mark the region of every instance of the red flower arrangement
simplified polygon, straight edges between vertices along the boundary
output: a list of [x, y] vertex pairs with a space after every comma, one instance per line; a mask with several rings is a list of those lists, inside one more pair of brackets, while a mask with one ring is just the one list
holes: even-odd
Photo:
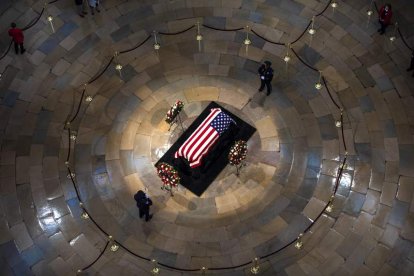
[[247, 145], [246, 141], [240, 140], [239, 140], [235, 142], [235, 143], [231, 148], [228, 157], [229, 163], [236, 166], [240, 165], [242, 161], [246, 158], [247, 152]]
[[166, 190], [171, 191], [172, 188], [177, 187], [180, 182], [180, 177], [178, 173], [174, 168], [174, 167], [167, 163], [163, 162], [158, 165], [157, 169], [157, 173], [158, 175], [161, 179], [164, 185], [160, 188]]
[[174, 120], [176, 116], [180, 113], [184, 106], [184, 104], [182, 101], [178, 100], [177, 100], [175, 104], [172, 106], [171, 107], [167, 112], [165, 120], [168, 124], [171, 124]]

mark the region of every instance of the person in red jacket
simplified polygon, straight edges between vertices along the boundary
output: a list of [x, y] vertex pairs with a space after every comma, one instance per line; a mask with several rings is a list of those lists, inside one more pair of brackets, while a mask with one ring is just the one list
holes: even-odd
[[26, 51], [24, 48], [23, 44], [24, 40], [24, 36], [22, 30], [18, 28], [17, 27], [15, 22], [11, 23], [11, 30], [10, 28], [8, 32], [10, 37], [11, 36], [12, 38], [14, 43], [16, 55], [17, 54], [20, 47], [20, 50], [21, 54], [22, 54]]
[[392, 15], [392, 9], [390, 4], [384, 4], [386, 5], [382, 6], [379, 12], [379, 22], [381, 26], [381, 28], [377, 30], [379, 31], [380, 35], [384, 34], [386, 29], [389, 24], [390, 26]]

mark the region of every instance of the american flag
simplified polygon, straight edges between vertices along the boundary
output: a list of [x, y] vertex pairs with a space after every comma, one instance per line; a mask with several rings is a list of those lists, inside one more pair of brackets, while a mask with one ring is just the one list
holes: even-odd
[[232, 122], [235, 123], [233, 119], [225, 113], [219, 108], [213, 108], [208, 116], [192, 134], [183, 144], [178, 150], [175, 154], [175, 158], [182, 157], [186, 158], [189, 161], [191, 169], [201, 165], [201, 160], [208, 152], [212, 145], [216, 142], [220, 135], [227, 130]]

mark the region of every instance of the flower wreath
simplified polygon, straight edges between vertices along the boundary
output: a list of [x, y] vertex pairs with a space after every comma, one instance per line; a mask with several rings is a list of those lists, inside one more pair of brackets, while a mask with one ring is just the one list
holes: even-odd
[[174, 120], [176, 116], [180, 113], [184, 106], [184, 104], [182, 101], [178, 100], [177, 100], [175, 104], [172, 106], [171, 107], [167, 112], [165, 120], [168, 124], [171, 124]]
[[235, 142], [235, 143], [231, 148], [228, 157], [229, 163], [232, 165], [240, 165], [242, 161], [246, 158], [247, 152], [247, 145], [246, 141], [240, 140], [239, 140]]
[[160, 189], [164, 189], [169, 190], [174, 187], [177, 187], [180, 182], [180, 177], [178, 173], [174, 168], [174, 167], [167, 163], [163, 162], [157, 166], [157, 173], [158, 175], [161, 179], [163, 183], [163, 187]]

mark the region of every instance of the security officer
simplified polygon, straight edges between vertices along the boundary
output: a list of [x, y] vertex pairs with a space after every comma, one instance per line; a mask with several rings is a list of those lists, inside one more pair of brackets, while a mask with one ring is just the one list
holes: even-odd
[[271, 94], [272, 88], [271, 82], [273, 78], [273, 70], [271, 67], [271, 63], [270, 61], [266, 61], [259, 67], [258, 72], [260, 77], [261, 83], [261, 85], [259, 89], [257, 90], [261, 93], [266, 85], [267, 91], [267, 96]]
[[137, 202], [137, 206], [139, 210], [139, 217], [142, 218], [145, 214], [145, 221], [150, 221], [153, 216], [154, 215], [150, 215], [149, 210], [150, 212], [150, 206], [152, 205], [152, 201], [151, 200], [146, 193], [141, 190], [139, 190], [134, 196], [135, 201]]

